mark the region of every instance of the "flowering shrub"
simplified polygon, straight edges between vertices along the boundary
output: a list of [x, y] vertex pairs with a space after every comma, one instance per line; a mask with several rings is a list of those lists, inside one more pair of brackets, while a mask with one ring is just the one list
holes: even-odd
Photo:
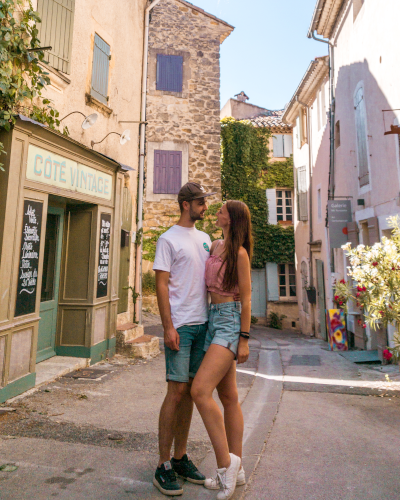
[[[345, 311], [347, 307], [347, 303], [350, 299], [354, 300], [358, 307], [364, 311], [365, 320], [373, 329], [393, 323], [397, 324], [397, 333], [395, 337], [395, 347], [387, 350], [393, 355], [394, 359], [400, 358], [400, 336], [399, 332], [400, 320], [400, 230], [398, 217], [389, 217], [389, 225], [392, 229], [392, 239], [382, 237], [382, 242], [376, 243], [371, 247], [360, 245], [353, 249], [349, 243], [342, 247], [346, 252], [350, 262], [348, 269], [348, 274], [357, 285], [355, 293], [349, 284], [341, 282], [335, 287], [335, 301], [337, 296], [343, 304]], [[361, 326], [366, 327], [365, 322]]]

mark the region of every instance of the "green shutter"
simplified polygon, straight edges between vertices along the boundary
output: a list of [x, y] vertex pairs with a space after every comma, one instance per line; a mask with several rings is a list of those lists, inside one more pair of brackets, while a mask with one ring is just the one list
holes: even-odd
[[49, 65], [58, 70], [67, 74], [71, 74], [71, 54], [74, 16], [75, 0], [38, 0], [38, 11], [41, 18], [41, 23], [38, 23], [39, 37], [42, 46], [52, 46], [51, 50], [47, 52]]
[[101, 102], [106, 105], [108, 104], [108, 86], [109, 74], [110, 46], [101, 38], [95, 33], [95, 42], [93, 56], [92, 76], [91, 87], [91, 95], [93, 96]]

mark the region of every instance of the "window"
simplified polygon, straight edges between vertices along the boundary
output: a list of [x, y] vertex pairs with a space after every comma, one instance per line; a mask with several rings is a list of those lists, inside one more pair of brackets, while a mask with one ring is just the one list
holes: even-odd
[[354, 98], [355, 112], [356, 130], [357, 152], [359, 175], [359, 184], [360, 188], [369, 184], [368, 146], [367, 141], [366, 116], [366, 110], [363, 87], [359, 87], [356, 92]]
[[279, 293], [279, 298], [290, 298], [296, 297], [295, 266], [294, 264], [278, 264]]
[[108, 99], [109, 101], [108, 92], [109, 66], [110, 57], [110, 46], [101, 38], [95, 33], [95, 42], [93, 56], [92, 76], [91, 87], [91, 95], [104, 104], [108, 106]]
[[58, 70], [67, 74], [71, 74], [71, 55], [74, 15], [75, 0], [38, 0], [37, 9], [42, 22], [37, 24], [41, 46], [52, 46], [51, 50], [46, 52], [46, 59], [48, 59], [49, 65]]
[[156, 86], [156, 90], [176, 92], [182, 92], [183, 72], [183, 56], [171, 55], [157, 54], [157, 67]]
[[300, 108], [298, 117], [296, 119], [296, 129], [297, 145], [298, 149], [301, 149], [302, 145], [306, 142], [307, 142], [306, 132], [307, 128], [307, 118], [306, 114], [303, 109], [304, 108]]
[[308, 268], [307, 263], [303, 261], [302, 263], [301, 261], [301, 274], [302, 296], [302, 307], [304, 312], [308, 313], [308, 300], [307, 296], [306, 289], [305, 289], [308, 284]]
[[273, 157], [277, 158], [282, 157], [289, 157], [293, 152], [292, 136], [287, 134], [278, 135], [273, 135]]
[[302, 221], [308, 221], [307, 193], [307, 185], [306, 170], [306, 166], [297, 168], [297, 194], [298, 214], [298, 219]]
[[154, 194], [178, 194], [182, 184], [181, 182], [182, 174], [182, 151], [172, 151], [154, 150], [154, 166], [153, 189]]
[[340, 145], [340, 121], [338, 120], [335, 125], [335, 149], [337, 149]]
[[276, 190], [277, 216], [277, 221], [293, 221], [293, 215], [292, 190]]

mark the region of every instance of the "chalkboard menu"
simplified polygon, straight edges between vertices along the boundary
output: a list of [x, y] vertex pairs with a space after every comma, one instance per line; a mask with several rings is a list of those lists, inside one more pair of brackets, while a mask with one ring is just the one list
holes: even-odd
[[37, 289], [38, 271], [41, 231], [43, 203], [37, 201], [25, 200], [24, 205], [23, 226], [21, 242], [16, 304], [15, 309], [15, 317], [28, 314], [35, 312], [35, 308]]
[[110, 242], [111, 220], [111, 215], [102, 213], [100, 220], [100, 232], [99, 255], [98, 263], [97, 286], [97, 298], [99, 298], [107, 296], [108, 279], [109, 269], [109, 256]]

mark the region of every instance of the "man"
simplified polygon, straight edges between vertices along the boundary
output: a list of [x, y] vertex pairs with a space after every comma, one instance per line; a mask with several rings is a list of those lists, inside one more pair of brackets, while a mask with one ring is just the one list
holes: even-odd
[[[203, 219], [207, 206], [205, 198], [217, 193], [207, 193], [199, 183], [189, 182], [180, 189], [178, 198], [181, 214], [179, 222], [159, 237], [153, 269], [156, 273], [156, 291], [164, 332], [166, 367], [167, 393], [160, 412], [159, 423], [159, 444], [160, 460], [152, 483], [163, 493], [171, 496], [183, 494], [183, 490], [177, 481], [176, 474], [195, 484], [204, 484], [205, 478], [185, 453], [193, 409], [193, 403], [190, 393], [191, 384], [205, 354], [203, 350], [207, 328], [208, 312], [205, 279], [205, 264], [209, 256], [211, 241], [207, 234], [196, 229], [195, 222]], [[174, 440], [174, 458], [169, 454]]]

